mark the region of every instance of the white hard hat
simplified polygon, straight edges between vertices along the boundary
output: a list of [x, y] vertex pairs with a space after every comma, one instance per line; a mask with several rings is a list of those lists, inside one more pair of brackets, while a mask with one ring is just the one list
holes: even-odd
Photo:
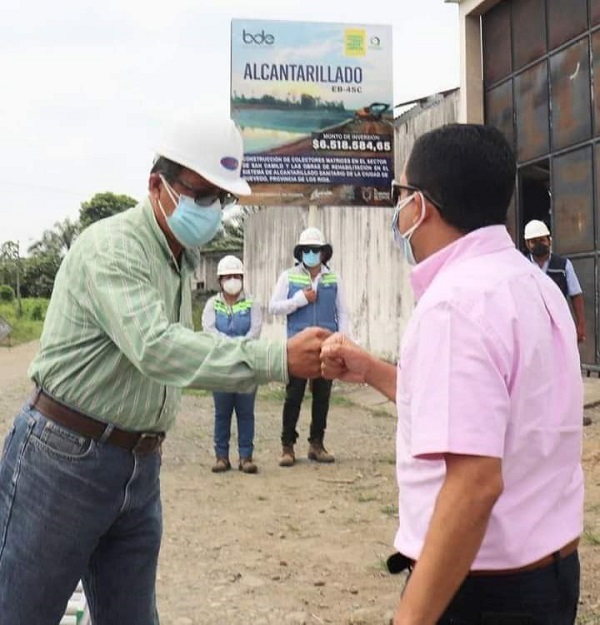
[[530, 220], [526, 225], [524, 231], [524, 239], [527, 240], [540, 237], [551, 236], [549, 230], [547, 226], [543, 221], [539, 220]]
[[321, 231], [317, 228], [313, 227], [310, 227], [301, 232], [298, 242], [298, 245], [311, 246], [309, 245], [317, 246], [321, 246], [325, 245], [324, 237]]
[[220, 260], [217, 267], [217, 274], [220, 278], [220, 276], [231, 275], [244, 274], [244, 267], [242, 261], [238, 258], [232, 255], [227, 255]]
[[332, 246], [326, 242], [322, 233], [317, 227], [309, 227], [302, 231], [299, 238], [298, 243], [295, 247], [293, 253], [294, 258], [300, 262], [302, 259], [302, 248], [305, 246], [317, 246], [321, 247], [321, 254], [322, 262], [326, 264], [328, 263], [332, 256]]
[[249, 195], [251, 190], [248, 184], [241, 176], [241, 170], [243, 155], [243, 144], [241, 135], [235, 123], [225, 115], [196, 112], [178, 116], [165, 130], [161, 139], [155, 149], [156, 153], [197, 173], [214, 185], [235, 195]]

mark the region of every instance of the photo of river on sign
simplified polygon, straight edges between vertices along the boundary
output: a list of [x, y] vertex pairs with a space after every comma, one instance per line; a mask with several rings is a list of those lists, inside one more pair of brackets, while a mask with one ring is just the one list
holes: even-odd
[[252, 187], [252, 195], [241, 200], [246, 204], [275, 205], [372, 205], [391, 206], [390, 186], [393, 177], [392, 54], [391, 26], [252, 20], [232, 20], [231, 116], [241, 128], [244, 144], [243, 174]]

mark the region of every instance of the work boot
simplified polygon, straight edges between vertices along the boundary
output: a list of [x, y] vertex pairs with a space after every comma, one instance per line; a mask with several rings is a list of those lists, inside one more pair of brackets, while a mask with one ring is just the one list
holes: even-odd
[[311, 460], [322, 463], [333, 463], [335, 460], [334, 456], [327, 451], [324, 446], [322, 441], [310, 441], [310, 444], [308, 452], [308, 459]]
[[211, 470], [214, 473], [218, 473], [227, 471], [231, 469], [231, 465], [229, 459], [225, 457], [217, 457], [216, 461]]
[[240, 458], [239, 463], [239, 470], [243, 472], [248, 474], [252, 474], [257, 473], [258, 469], [257, 465], [253, 461], [251, 455], [250, 457]]
[[284, 467], [290, 467], [294, 465], [295, 461], [295, 456], [294, 449], [293, 445], [282, 445], [282, 452], [281, 456], [279, 460], [279, 466]]

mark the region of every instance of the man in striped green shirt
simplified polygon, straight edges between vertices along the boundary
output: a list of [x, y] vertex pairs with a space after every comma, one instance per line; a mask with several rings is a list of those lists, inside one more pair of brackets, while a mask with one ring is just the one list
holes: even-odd
[[91, 225], [80, 236], [63, 261], [56, 278], [39, 351], [28, 372], [38, 388], [13, 423], [0, 462], [0, 612], [2, 622], [41, 625], [58, 622], [75, 587], [82, 577], [94, 625], [158, 625], [154, 583], [162, 528], [159, 477], [161, 443], [177, 415], [183, 387], [244, 392], [270, 380], [286, 382], [289, 376], [315, 377], [320, 373], [319, 352], [327, 332], [313, 327], [287, 341], [232, 340], [193, 331], [191, 311], [191, 278], [198, 248], [208, 242], [218, 231], [223, 207], [237, 196], [251, 192], [241, 175], [242, 145], [240, 133], [230, 120], [187, 118], [177, 122], [163, 140], [150, 176], [148, 198], [130, 210]]

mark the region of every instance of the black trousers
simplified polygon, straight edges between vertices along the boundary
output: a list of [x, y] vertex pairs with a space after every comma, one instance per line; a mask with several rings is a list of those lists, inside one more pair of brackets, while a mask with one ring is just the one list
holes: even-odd
[[466, 578], [437, 625], [573, 625], [575, 621], [579, 597], [580, 577], [580, 566], [577, 552], [562, 559], [558, 559], [551, 565], [535, 570], [517, 574], [486, 576], [470, 576]]
[[[298, 438], [296, 427], [299, 419], [301, 407], [307, 383], [307, 379], [290, 376], [286, 389], [286, 396], [283, 409], [281, 442], [285, 447], [295, 444]], [[309, 441], [322, 441], [325, 433], [332, 385], [332, 381], [321, 378], [312, 379], [312, 402], [310, 432]]]

